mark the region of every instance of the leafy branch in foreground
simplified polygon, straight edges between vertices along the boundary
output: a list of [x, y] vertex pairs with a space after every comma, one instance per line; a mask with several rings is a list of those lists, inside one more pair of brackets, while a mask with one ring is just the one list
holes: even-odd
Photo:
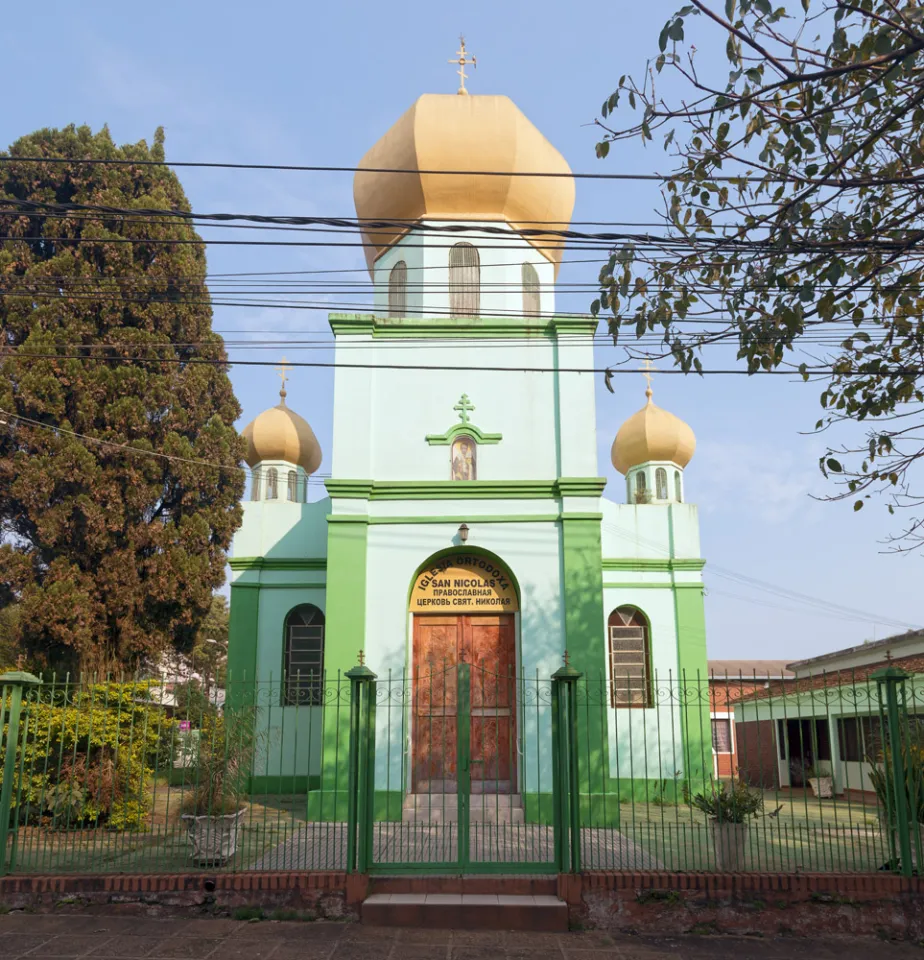
[[[807, 380], [822, 380], [820, 432], [844, 422], [863, 421], [867, 435], [822, 456], [819, 467], [841, 485], [829, 499], [853, 498], [856, 511], [873, 495], [884, 495], [888, 510], [911, 509], [911, 521], [889, 539], [895, 549], [910, 549], [924, 542], [924, 494], [912, 488], [912, 468], [924, 454], [924, 250], [924, 6], [899, 0], [803, 1], [799, 17], [767, 0], [726, 0], [723, 9], [693, 0], [668, 19], [658, 39], [659, 52], [640, 80], [625, 76], [602, 106], [600, 158], [622, 139], [660, 137], [675, 167], [662, 185], [664, 234], [620, 244], [600, 271], [600, 293], [592, 312], [606, 315], [615, 341], [629, 328], [639, 338], [656, 332], [664, 338], [660, 352], [688, 371], [702, 371], [705, 347], [730, 344], [752, 373], [787, 366]], [[730, 71], [717, 82], [714, 58], [701, 68], [685, 33], [695, 17], [708, 32], [722, 36]], [[658, 94], [658, 83], [681, 89], [674, 102]], [[635, 113], [626, 126], [615, 122], [623, 107]]]

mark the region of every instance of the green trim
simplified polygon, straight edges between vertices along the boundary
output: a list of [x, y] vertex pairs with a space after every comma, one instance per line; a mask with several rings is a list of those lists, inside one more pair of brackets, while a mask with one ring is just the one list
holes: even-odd
[[459, 422], [450, 427], [444, 434], [436, 435], [437, 434], [426, 435], [425, 440], [430, 446], [441, 445], [449, 445], [459, 436], [470, 436], [476, 443], [484, 445], [491, 445], [499, 443], [502, 439], [502, 434], [488, 434], [483, 432], [471, 422]]
[[697, 590], [701, 592], [704, 588], [703, 582], [683, 583], [677, 583], [670, 580], [663, 580], [665, 581], [655, 583], [635, 582], [603, 582], [604, 588], [648, 589]]
[[467, 499], [559, 499], [566, 496], [600, 497], [606, 482], [603, 478], [566, 478], [545, 481], [510, 480], [438, 481], [380, 481], [329, 479], [324, 482], [331, 498], [343, 498], [377, 500]]
[[324, 590], [326, 586], [326, 580], [320, 580], [316, 581], [280, 582], [262, 582], [256, 586], [263, 590], [274, 589], [293, 589], [302, 590], [317, 589]]
[[229, 705], [232, 709], [252, 706], [255, 698], [256, 671], [259, 630], [259, 611], [260, 597], [259, 590], [250, 589], [257, 585], [232, 583], [230, 591], [229, 627], [227, 665]]
[[598, 523], [602, 521], [603, 517], [602, 513], [590, 512], [563, 512], [560, 517], [562, 521], [577, 520], [585, 520], [594, 521]]
[[316, 775], [264, 775], [260, 776], [252, 776], [249, 783], [251, 795], [277, 795], [304, 796], [308, 791], [317, 789], [320, 784], [320, 777]]
[[327, 570], [327, 558], [278, 558], [256, 557], [235, 557], [228, 560], [231, 569], [235, 571], [254, 570]]
[[603, 570], [626, 570], [652, 572], [689, 571], [700, 571], [704, 568], [706, 561], [701, 559], [666, 559], [628, 558], [603, 558], [602, 563]]
[[334, 336], [354, 335], [368, 336], [374, 339], [428, 339], [551, 338], [563, 335], [583, 335], [589, 337], [595, 334], [599, 321], [592, 318], [562, 317], [549, 319], [539, 318], [532, 320], [517, 316], [507, 317], [470, 317], [460, 318], [446, 317], [430, 318], [424, 317], [402, 318], [384, 317], [371, 314], [349, 314], [331, 313], [328, 319]]
[[430, 516], [379, 516], [334, 514], [327, 517], [328, 523], [365, 523], [369, 525], [394, 524], [405, 525], [430, 524], [491, 523], [556, 522], [562, 519], [562, 514], [538, 514], [473, 516], [469, 514]]

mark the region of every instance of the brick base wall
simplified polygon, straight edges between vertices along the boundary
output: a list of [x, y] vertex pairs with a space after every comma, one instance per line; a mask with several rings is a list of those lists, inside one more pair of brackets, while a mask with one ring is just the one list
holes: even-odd
[[83, 909], [222, 915], [244, 906], [294, 910], [319, 919], [358, 920], [360, 903], [369, 891], [389, 884], [425, 892], [486, 892], [486, 885], [502, 883], [507, 893], [529, 892], [538, 883], [546, 894], [556, 891], [568, 904], [572, 927], [603, 930], [618, 935], [721, 934], [812, 937], [839, 936], [924, 940], [924, 879], [879, 875], [820, 875], [624, 873], [604, 872], [544, 879], [520, 877], [511, 886], [499, 878], [414, 877], [388, 881], [333, 872], [310, 873], [248, 873], [215, 875], [152, 875], [9, 877], [0, 879], [0, 906], [43, 912]]

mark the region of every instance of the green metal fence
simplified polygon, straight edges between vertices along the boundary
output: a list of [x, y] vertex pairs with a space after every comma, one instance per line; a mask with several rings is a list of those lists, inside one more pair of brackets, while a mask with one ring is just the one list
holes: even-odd
[[553, 676], [500, 674], [483, 664], [447, 663], [400, 675], [377, 675], [362, 664], [342, 676], [232, 679], [209, 691], [190, 679], [79, 680], [9, 674], [0, 679], [0, 873], [176, 872], [190, 870], [351, 870], [374, 873], [548, 873], [605, 870], [831, 872], [914, 871], [921, 859], [924, 815], [924, 693], [918, 680], [897, 669], [769, 680], [752, 677], [584, 677], [567, 664]]

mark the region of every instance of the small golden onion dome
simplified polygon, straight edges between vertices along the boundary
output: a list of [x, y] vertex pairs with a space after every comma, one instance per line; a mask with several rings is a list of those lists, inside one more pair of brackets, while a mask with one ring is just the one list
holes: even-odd
[[310, 425], [299, 415], [287, 407], [285, 400], [286, 393], [283, 389], [280, 393], [281, 401], [277, 406], [265, 410], [243, 429], [242, 435], [248, 444], [244, 460], [252, 468], [261, 462], [278, 460], [293, 463], [302, 467], [308, 475], [314, 473], [322, 462], [322, 451]]
[[[353, 182], [355, 207], [359, 220], [501, 221], [525, 229], [567, 229], [575, 202], [575, 184], [566, 160], [507, 96], [429, 94], [421, 96], [363, 157]], [[370, 273], [375, 260], [402, 237], [394, 225], [368, 223], [363, 231]], [[558, 270], [564, 247], [561, 238], [539, 234], [526, 237]], [[519, 176], [523, 173], [555, 174], [550, 177]]]
[[617, 471], [625, 475], [631, 468], [650, 461], [669, 461], [682, 468], [688, 464], [694, 453], [696, 444], [694, 432], [684, 421], [653, 403], [650, 387], [646, 392], [647, 404], [627, 420], [620, 428], [612, 446], [611, 455], [612, 462]]

